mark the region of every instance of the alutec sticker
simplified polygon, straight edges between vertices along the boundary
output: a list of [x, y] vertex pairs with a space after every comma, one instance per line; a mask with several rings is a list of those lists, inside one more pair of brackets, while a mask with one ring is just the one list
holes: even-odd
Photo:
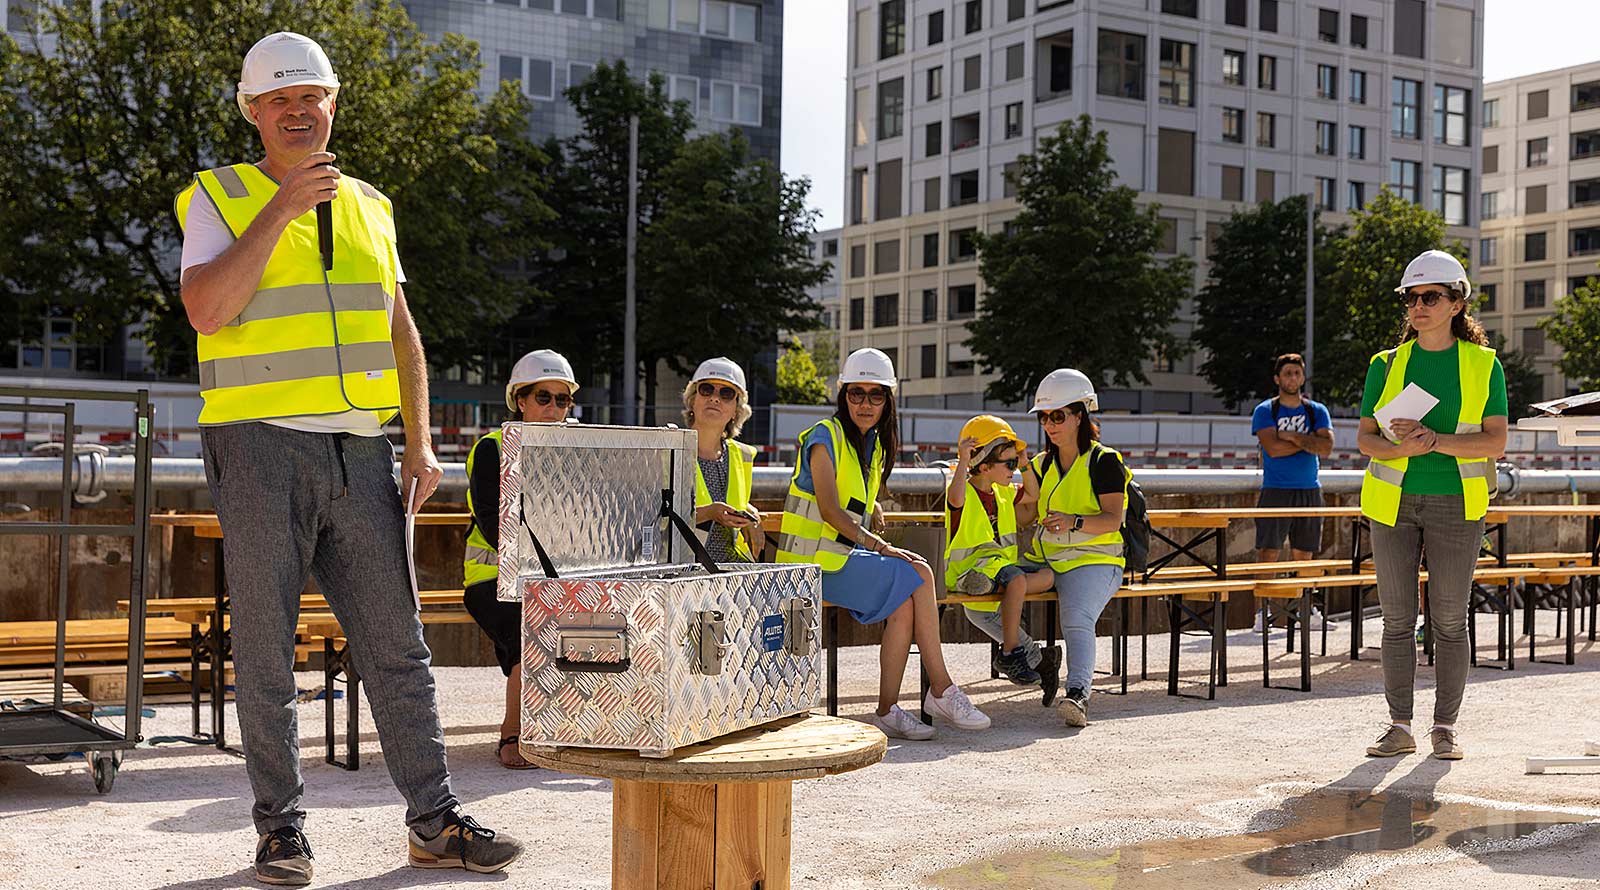
[[785, 640], [785, 620], [782, 615], [774, 614], [765, 617], [762, 622], [762, 641], [764, 649], [769, 652], [776, 652], [783, 649]]

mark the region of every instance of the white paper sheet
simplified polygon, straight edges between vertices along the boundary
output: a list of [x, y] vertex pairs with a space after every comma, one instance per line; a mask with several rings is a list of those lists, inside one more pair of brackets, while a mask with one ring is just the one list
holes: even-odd
[[1392, 441], [1399, 442], [1390, 429], [1391, 422], [1398, 419], [1410, 419], [1420, 421], [1439, 403], [1439, 399], [1420, 387], [1415, 383], [1410, 383], [1392, 401], [1374, 411], [1374, 417], [1384, 435]]
[[420, 596], [416, 576], [414, 539], [416, 518], [415, 507], [415, 496], [418, 478], [414, 476], [411, 481], [411, 487], [407, 499], [405, 529], [406, 552], [410, 584], [416, 609], [420, 612]]

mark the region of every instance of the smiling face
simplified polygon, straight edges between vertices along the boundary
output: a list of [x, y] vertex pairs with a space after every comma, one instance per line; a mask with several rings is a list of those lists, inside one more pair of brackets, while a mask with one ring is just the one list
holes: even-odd
[[292, 167], [314, 152], [324, 151], [329, 141], [336, 105], [334, 98], [328, 89], [313, 84], [286, 87], [256, 96], [248, 104], [268, 159], [276, 164]]
[[1007, 443], [996, 447], [975, 467], [971, 477], [975, 487], [981, 489], [1010, 483], [1013, 477], [1014, 468], [1006, 462], [1018, 459], [1018, 452], [1014, 443]]
[[1045, 435], [1059, 450], [1076, 449], [1078, 442], [1078, 428], [1081, 421], [1081, 417], [1069, 407], [1042, 411], [1038, 413]]

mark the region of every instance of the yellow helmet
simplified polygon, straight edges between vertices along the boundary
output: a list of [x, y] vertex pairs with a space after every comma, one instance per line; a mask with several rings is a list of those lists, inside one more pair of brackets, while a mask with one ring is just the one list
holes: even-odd
[[977, 447], [980, 452], [992, 442], [1001, 439], [1013, 441], [1018, 449], [1025, 448], [1025, 443], [1008, 422], [998, 416], [985, 414], [974, 417], [965, 423], [959, 436], [963, 439], [970, 437], [977, 439]]

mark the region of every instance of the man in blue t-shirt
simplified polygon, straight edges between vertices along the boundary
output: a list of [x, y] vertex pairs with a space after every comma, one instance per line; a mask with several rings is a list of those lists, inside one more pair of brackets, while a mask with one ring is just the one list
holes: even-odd
[[[1279, 395], [1255, 406], [1251, 431], [1257, 436], [1262, 454], [1263, 483], [1258, 502], [1259, 507], [1320, 507], [1323, 503], [1318, 475], [1319, 457], [1330, 455], [1334, 439], [1327, 407], [1299, 394], [1305, 382], [1304, 358], [1291, 352], [1275, 358], [1274, 379]], [[1260, 561], [1277, 561], [1286, 536], [1296, 560], [1311, 559], [1320, 548], [1322, 524], [1320, 516], [1256, 519], [1256, 547]]]

